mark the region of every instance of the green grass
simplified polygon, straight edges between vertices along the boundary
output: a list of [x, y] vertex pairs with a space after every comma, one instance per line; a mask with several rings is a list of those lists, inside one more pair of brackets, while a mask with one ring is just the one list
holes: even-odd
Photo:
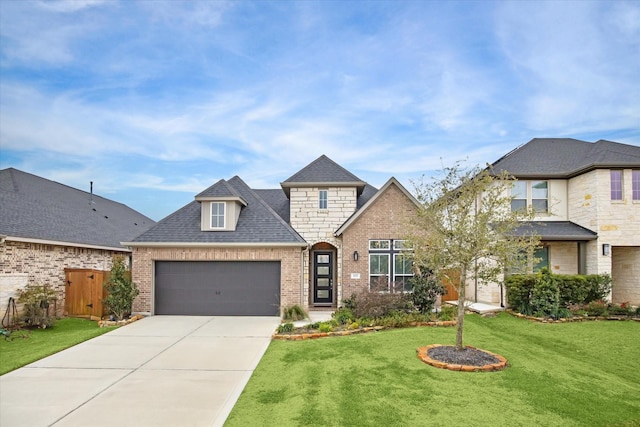
[[434, 343], [454, 344], [455, 328], [409, 328], [359, 335], [302, 341], [273, 341], [227, 420], [226, 426], [266, 425], [289, 426], [448, 426], [452, 425], [501, 426], [640, 426], [640, 322], [608, 321], [549, 324], [536, 323], [502, 314], [492, 319], [469, 314], [465, 321], [465, 343], [506, 356], [510, 366], [505, 371], [476, 373], [454, 372], [435, 368], [421, 362], [415, 354], [418, 347]]
[[52, 328], [44, 329], [35, 329], [31, 331], [19, 331], [13, 332], [11, 342], [0, 337], [0, 375], [1, 375], [67, 348], [115, 329], [115, 327], [99, 328], [97, 322], [84, 319], [72, 318], [65, 318], [57, 321]]

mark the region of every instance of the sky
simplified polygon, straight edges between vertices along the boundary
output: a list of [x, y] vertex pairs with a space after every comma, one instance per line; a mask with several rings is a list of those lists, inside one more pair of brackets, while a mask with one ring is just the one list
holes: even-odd
[[603, 139], [640, 146], [640, 2], [502, 1], [160, 1], [74, 0], [54, 1], [0, 0], [0, 169], [11, 167], [87, 191], [92, 180], [96, 194], [125, 204], [157, 221], [192, 201], [195, 195], [219, 180], [239, 175], [251, 188], [274, 188], [323, 153], [362, 179], [379, 188], [393, 175], [412, 192], [413, 183], [461, 160], [471, 167], [492, 162], [535, 137], [570, 137], [593, 142]]

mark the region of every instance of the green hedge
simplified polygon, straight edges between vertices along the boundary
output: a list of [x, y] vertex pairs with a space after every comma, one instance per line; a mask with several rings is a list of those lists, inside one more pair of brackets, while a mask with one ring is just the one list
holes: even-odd
[[611, 290], [611, 278], [608, 274], [596, 275], [556, 275], [544, 270], [536, 274], [514, 275], [505, 278], [505, 286], [508, 300], [510, 307], [519, 312], [527, 315], [538, 314], [555, 317], [557, 314], [548, 306], [542, 306], [538, 303], [540, 299], [535, 297], [545, 292], [549, 295], [551, 282], [553, 290], [557, 286], [559, 297], [558, 308], [567, 308], [571, 305], [583, 305], [596, 301], [604, 299]]

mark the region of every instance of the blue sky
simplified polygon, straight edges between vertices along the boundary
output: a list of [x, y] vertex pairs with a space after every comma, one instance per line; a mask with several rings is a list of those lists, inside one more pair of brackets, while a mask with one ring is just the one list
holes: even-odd
[[291, 1], [117, 1], [113, 0], [33, 1], [1, 0], [0, 5], [0, 168], [13, 167], [87, 191], [92, 180], [96, 194], [124, 203], [157, 221], [174, 211], [217, 180], [238, 175], [254, 188], [273, 188], [323, 153], [373, 185], [380, 186], [394, 175], [411, 190], [411, 181], [462, 159], [471, 165], [488, 163], [535, 137], [569, 137], [592, 141], [606, 139], [640, 146], [640, 2], [579, 2]]

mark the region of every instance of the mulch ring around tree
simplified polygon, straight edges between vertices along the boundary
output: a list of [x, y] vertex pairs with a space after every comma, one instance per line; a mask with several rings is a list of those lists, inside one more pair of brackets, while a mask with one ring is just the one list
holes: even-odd
[[467, 345], [463, 350], [459, 351], [452, 345], [433, 344], [428, 346], [417, 348], [418, 357], [425, 363], [437, 368], [467, 372], [493, 371], [504, 370], [507, 366], [507, 361], [503, 356], [473, 347]]

